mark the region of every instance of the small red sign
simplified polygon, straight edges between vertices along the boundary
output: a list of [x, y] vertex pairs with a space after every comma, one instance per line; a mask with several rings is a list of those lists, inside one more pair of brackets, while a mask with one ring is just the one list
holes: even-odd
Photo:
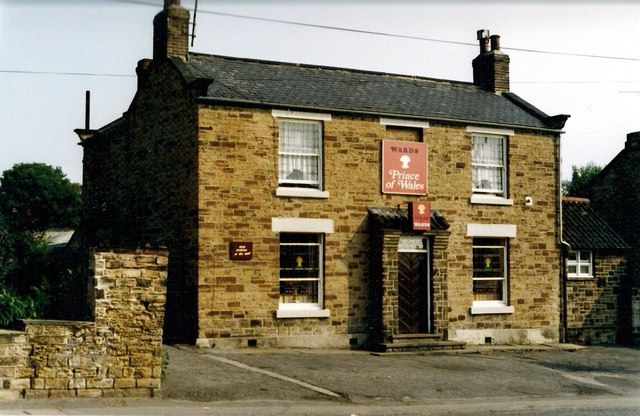
[[253, 242], [231, 242], [229, 247], [230, 251], [230, 260], [251, 260], [253, 252]]
[[430, 202], [423, 202], [418, 201], [414, 202], [409, 202], [411, 215], [412, 229], [415, 230], [431, 230], [430, 219], [431, 215], [430, 210]]
[[427, 147], [426, 143], [420, 142], [412, 142], [383, 140], [382, 144], [382, 193], [421, 195], [427, 195]]

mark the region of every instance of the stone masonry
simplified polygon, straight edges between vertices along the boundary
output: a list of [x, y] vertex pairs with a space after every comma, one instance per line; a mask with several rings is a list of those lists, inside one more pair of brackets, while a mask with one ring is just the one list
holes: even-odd
[[626, 270], [624, 258], [619, 255], [605, 255], [598, 252], [595, 259], [595, 276], [588, 278], [569, 278], [567, 282], [567, 316], [566, 341], [581, 344], [614, 344], [618, 341], [621, 329], [620, 320], [620, 299], [624, 284]]
[[162, 330], [164, 315], [168, 256], [164, 250], [130, 250], [93, 251], [92, 258], [95, 321], [90, 322], [25, 320], [25, 333], [13, 332], [0, 335], [0, 399], [75, 397], [153, 396], [160, 388], [162, 368]]
[[[506, 204], [472, 203], [472, 135], [467, 127], [483, 130], [496, 124], [435, 117], [425, 124], [387, 123], [364, 107], [361, 111], [331, 110], [327, 107], [250, 101], [254, 87], [237, 87], [245, 95], [229, 100], [209, 95], [212, 81], [187, 65], [182, 44], [171, 42], [185, 35], [178, 22], [186, 23], [175, 7], [167, 7], [156, 21], [156, 37], [165, 32], [169, 42], [155, 43], [153, 62], [142, 61], [138, 67], [139, 89], [123, 118], [81, 137], [84, 154], [83, 202], [84, 206], [83, 230], [91, 246], [126, 244], [166, 246], [171, 256], [167, 285], [165, 339], [210, 347], [274, 346], [339, 347], [362, 345], [371, 334], [382, 308], [389, 324], [394, 323], [394, 312], [370, 295], [384, 278], [377, 268], [382, 259], [371, 259], [371, 241], [380, 238], [369, 233], [367, 207], [404, 207], [409, 201], [426, 200], [451, 223], [447, 238], [428, 236], [433, 245], [434, 323], [437, 333], [468, 342], [483, 342], [489, 337], [499, 342], [524, 343], [558, 341], [560, 326], [560, 270], [559, 129], [517, 128], [488, 128], [493, 134], [504, 135], [507, 146]], [[279, 317], [279, 237], [272, 227], [273, 219], [322, 220], [332, 224], [332, 232], [324, 233], [323, 306], [330, 316]], [[278, 193], [279, 118], [273, 112], [322, 112], [322, 195], [300, 197]], [[514, 312], [472, 314], [472, 237], [467, 233], [469, 223], [517, 229], [516, 237], [509, 237], [508, 303]], [[428, 194], [423, 196], [381, 193], [381, 146], [383, 139], [423, 140], [428, 146]], [[500, 52], [496, 36], [484, 55], [490, 66], [474, 64], [474, 77], [484, 72], [496, 82], [474, 81], [474, 85], [496, 92], [508, 90], [508, 56]], [[233, 242], [252, 243], [252, 259], [238, 262], [228, 254]], [[246, 74], [224, 74], [239, 83], [248, 82]], [[392, 280], [393, 257], [381, 261]], [[395, 234], [384, 243], [390, 245], [401, 236]]]

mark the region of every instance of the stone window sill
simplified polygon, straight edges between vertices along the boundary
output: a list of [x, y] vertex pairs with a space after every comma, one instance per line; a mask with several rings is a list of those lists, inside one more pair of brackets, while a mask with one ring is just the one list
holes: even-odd
[[330, 318], [330, 309], [319, 309], [317, 310], [278, 310], [276, 313], [276, 318]]
[[325, 199], [329, 198], [329, 192], [316, 189], [303, 188], [289, 187], [278, 187], [276, 190], [276, 196], [285, 197], [291, 197], [314, 198], [318, 198]]
[[514, 314], [514, 307], [505, 305], [501, 306], [485, 306], [475, 305], [471, 307], [471, 315], [496, 314]]
[[566, 280], [573, 281], [588, 280], [586, 281], [594, 280], [595, 277], [593, 276], [568, 276]]
[[470, 199], [470, 203], [473, 204], [498, 205], [507, 206], [513, 206], [513, 199], [509, 199], [493, 195], [473, 194]]

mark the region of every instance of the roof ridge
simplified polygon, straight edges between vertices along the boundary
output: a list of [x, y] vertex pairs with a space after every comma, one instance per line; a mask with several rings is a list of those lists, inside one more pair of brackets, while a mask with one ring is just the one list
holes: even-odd
[[471, 81], [464, 81], [430, 77], [418, 75], [405, 74], [381, 71], [370, 70], [335, 66], [316, 64], [290, 62], [270, 60], [266, 59], [238, 57], [214, 54], [210, 54], [194, 52], [190, 52], [188, 57], [202, 57], [219, 58], [221, 59], [265, 64], [306, 68], [313, 69], [322, 69], [336, 71], [343, 71], [353, 73], [358, 73], [370, 75], [375, 75], [390, 76], [402, 78], [439, 82], [464, 85], [481, 89], [483, 88], [476, 86]]

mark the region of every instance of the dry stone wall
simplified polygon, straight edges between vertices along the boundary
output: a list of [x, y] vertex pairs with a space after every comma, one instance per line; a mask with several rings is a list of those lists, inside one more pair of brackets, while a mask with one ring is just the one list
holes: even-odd
[[94, 273], [92, 284], [95, 299], [94, 308], [95, 320], [91, 322], [64, 321], [25, 320], [25, 332], [0, 333], [0, 399], [70, 397], [152, 396], [160, 389], [162, 366], [162, 330], [164, 317], [168, 260], [166, 250], [130, 250], [93, 251], [91, 258], [91, 268]]

